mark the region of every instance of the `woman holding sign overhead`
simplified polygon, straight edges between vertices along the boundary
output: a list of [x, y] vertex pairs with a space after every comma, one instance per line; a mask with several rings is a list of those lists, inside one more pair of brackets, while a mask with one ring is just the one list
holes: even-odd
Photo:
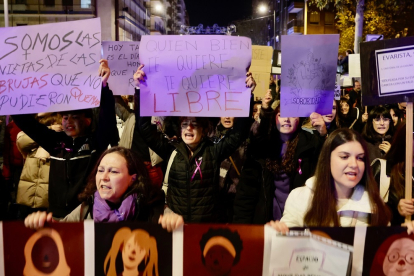
[[386, 226], [390, 220], [390, 212], [380, 197], [377, 185], [372, 174], [368, 159], [366, 143], [359, 134], [349, 129], [343, 128], [335, 131], [328, 137], [323, 146], [316, 169], [315, 176], [307, 180], [305, 186], [294, 190], [289, 194], [283, 216], [280, 221], [271, 221], [270, 225], [278, 231], [286, 233], [289, 227], [316, 227], [369, 225], [370, 226]]
[[[206, 118], [188, 117], [180, 117], [180, 131], [177, 135], [178, 139], [171, 141], [165, 138], [163, 134], [158, 132], [151, 125], [151, 117], [141, 117], [139, 121], [139, 128], [148, 146], [168, 163], [166, 174], [168, 178], [167, 207], [166, 212], [173, 212], [183, 216], [185, 222], [214, 222], [218, 220], [219, 209], [218, 205], [220, 166], [221, 162], [235, 151], [247, 136], [250, 126], [251, 116], [247, 118], [241, 118], [235, 121], [234, 125], [219, 142], [214, 143], [208, 138], [209, 122]], [[146, 77], [142, 70], [144, 66], [142, 64], [138, 69], [137, 79], [143, 82]], [[254, 87], [254, 80], [249, 72], [246, 79], [246, 87]]]

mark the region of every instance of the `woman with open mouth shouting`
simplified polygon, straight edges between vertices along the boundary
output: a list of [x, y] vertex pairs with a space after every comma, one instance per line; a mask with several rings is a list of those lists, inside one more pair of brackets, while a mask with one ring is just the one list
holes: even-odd
[[289, 194], [283, 216], [280, 221], [271, 221], [270, 225], [279, 232], [285, 233], [289, 231], [289, 227], [328, 227], [368, 225], [373, 226], [386, 226], [390, 219], [390, 212], [380, 197], [377, 185], [372, 174], [368, 157], [366, 143], [356, 131], [343, 128], [335, 131], [328, 137], [323, 146], [316, 169], [315, 176], [306, 181], [306, 186], [295, 189]]
[[[251, 116], [239, 119], [235, 121], [232, 129], [228, 131], [224, 137], [215, 143], [207, 137], [210, 127], [209, 119], [198, 117], [180, 117], [180, 131], [177, 135], [178, 139], [167, 140], [163, 134], [156, 131], [151, 125], [151, 117], [140, 117], [139, 122], [139, 127], [141, 134], [148, 146], [164, 160], [168, 163], [166, 173], [165, 173], [168, 185], [166, 207], [164, 214], [172, 212], [183, 216], [185, 222], [217, 222], [219, 218], [219, 188], [220, 166], [221, 162], [233, 153], [248, 136], [252, 119]], [[246, 87], [254, 87], [255, 83], [251, 73], [246, 73]], [[138, 70], [137, 78], [143, 82], [146, 78], [142, 64]]]
[[367, 122], [362, 133], [362, 137], [364, 138], [367, 143], [368, 151], [368, 155], [370, 162], [371, 162], [377, 158], [383, 158], [389, 150], [391, 146], [390, 142], [391, 142], [393, 134], [395, 129], [389, 109], [382, 107], [378, 106], [371, 110], [369, 114]]

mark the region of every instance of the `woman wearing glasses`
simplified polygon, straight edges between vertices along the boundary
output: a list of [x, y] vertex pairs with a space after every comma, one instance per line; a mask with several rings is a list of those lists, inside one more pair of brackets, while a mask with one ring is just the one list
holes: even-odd
[[[227, 132], [225, 136], [216, 143], [212, 142], [207, 135], [209, 131], [209, 119], [197, 117], [180, 117], [180, 131], [177, 135], [178, 139], [170, 140], [165, 139], [162, 133], [157, 132], [151, 125], [151, 117], [141, 117], [139, 121], [139, 128], [142, 136], [149, 147], [168, 163], [166, 174], [168, 178], [167, 207], [164, 213], [171, 211], [182, 216], [185, 222], [217, 222], [219, 215], [219, 188], [220, 166], [221, 162], [235, 151], [247, 137], [250, 127], [251, 117], [241, 118], [235, 121], [232, 129]], [[249, 72], [246, 79], [246, 87], [254, 87], [254, 80]], [[145, 74], [142, 70], [142, 64], [137, 73], [137, 78], [141, 81], [145, 81]]]
[[394, 125], [392, 119], [389, 109], [379, 106], [371, 110], [369, 114], [368, 119], [362, 134], [363, 137], [367, 143], [369, 160], [371, 162], [377, 158], [383, 158], [389, 150], [391, 146], [390, 142], [395, 131]]

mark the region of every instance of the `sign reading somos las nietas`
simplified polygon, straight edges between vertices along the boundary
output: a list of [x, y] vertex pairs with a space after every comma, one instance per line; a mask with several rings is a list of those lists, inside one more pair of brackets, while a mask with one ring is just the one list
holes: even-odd
[[61, 111], [97, 107], [100, 103], [101, 79], [98, 75], [101, 45], [101, 39], [100, 18], [77, 21], [29, 26], [2, 28], [0, 34], [0, 115]]
[[225, 36], [143, 36], [141, 42], [139, 51], [140, 63], [146, 65], [143, 69], [147, 76], [146, 82], [141, 85], [141, 116], [218, 116], [247, 117], [249, 112], [250, 88], [246, 88], [245, 81], [247, 69], [249, 68], [252, 54], [251, 40], [245, 37]]

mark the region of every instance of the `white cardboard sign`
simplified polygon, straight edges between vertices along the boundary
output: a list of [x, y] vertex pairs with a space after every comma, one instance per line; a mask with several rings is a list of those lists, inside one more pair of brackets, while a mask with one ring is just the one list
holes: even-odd
[[29, 113], [48, 112], [82, 109], [100, 106], [101, 79], [98, 74], [101, 44], [101, 37], [100, 18], [84, 20], [29, 26], [2, 28], [0, 34], [0, 115], [25, 114]]

